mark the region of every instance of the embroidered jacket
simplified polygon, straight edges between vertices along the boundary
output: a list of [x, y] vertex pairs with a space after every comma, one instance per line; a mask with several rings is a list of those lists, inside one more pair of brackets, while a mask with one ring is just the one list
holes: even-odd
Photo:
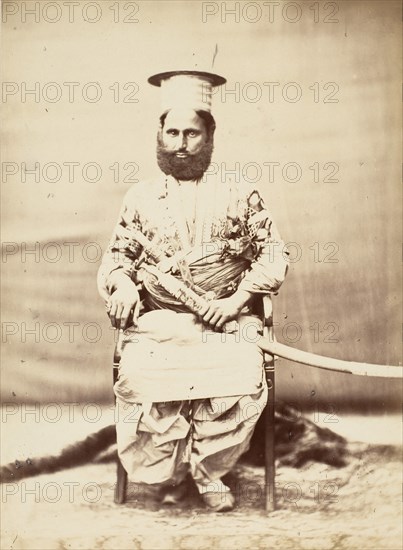
[[139, 230], [151, 243], [151, 247], [160, 255], [159, 268], [173, 274], [201, 295], [218, 298], [229, 297], [238, 287], [253, 293], [276, 293], [285, 278], [288, 266], [288, 253], [259, 191], [253, 186], [230, 181], [225, 183], [210, 177], [206, 181], [178, 183], [173, 177], [162, 176], [152, 181], [141, 181], [131, 186], [124, 199], [118, 221], [98, 272], [98, 285], [101, 294], [106, 300], [115, 288], [116, 275], [122, 272], [144, 288], [151, 308], [182, 309], [172, 296], [160, 288], [153, 277], [144, 277], [144, 272], [140, 269], [143, 262], [150, 262], [150, 256], [134, 237]]

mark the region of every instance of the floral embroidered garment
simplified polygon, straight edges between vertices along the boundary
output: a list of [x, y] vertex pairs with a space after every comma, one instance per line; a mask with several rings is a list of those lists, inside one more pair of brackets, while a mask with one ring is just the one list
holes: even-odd
[[[136, 281], [138, 268], [146, 257], [139, 244], [132, 239], [132, 229], [138, 229], [168, 256], [174, 259], [173, 264], [187, 265], [195, 286], [201, 289], [200, 293], [214, 291], [217, 299], [229, 295], [239, 287], [250, 292], [272, 293], [277, 291], [284, 279], [287, 267], [287, 252], [272, 219], [258, 191], [250, 185], [222, 182], [210, 176], [206, 181], [177, 183], [172, 177], [162, 177], [154, 181], [143, 181], [134, 185], [126, 194], [118, 222], [99, 271], [99, 289], [106, 300], [114, 285], [114, 275], [121, 270]], [[167, 297], [167, 302], [161, 303], [161, 307], [168, 307], [172, 301]], [[182, 271], [180, 275], [186, 281], [186, 276]]]
[[138, 230], [150, 241], [159, 256], [158, 269], [174, 276], [207, 300], [228, 297], [240, 288], [253, 293], [276, 293], [284, 279], [287, 268], [287, 252], [268, 211], [257, 189], [252, 186], [229, 181], [224, 183], [214, 176], [198, 182], [190, 181], [179, 183], [174, 178], [163, 176], [155, 180], [138, 182], [126, 194], [118, 222], [99, 271], [98, 281], [101, 294], [106, 300], [115, 287], [116, 274], [123, 272], [140, 286], [143, 292], [145, 313], [140, 316], [138, 330], [128, 329], [125, 333], [120, 376], [114, 392], [127, 402], [138, 403], [252, 394], [262, 387], [262, 356], [256, 344], [260, 323], [244, 310], [230, 334], [214, 333], [202, 325], [198, 318], [161, 286], [155, 277], [140, 268], [145, 263], [156, 263], [133, 237]]

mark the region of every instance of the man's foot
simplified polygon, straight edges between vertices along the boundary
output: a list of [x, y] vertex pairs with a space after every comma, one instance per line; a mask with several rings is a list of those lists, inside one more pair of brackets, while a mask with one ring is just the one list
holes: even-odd
[[213, 511], [218, 512], [226, 512], [232, 510], [235, 505], [235, 499], [231, 492], [229, 487], [223, 483], [222, 479], [218, 479], [214, 480], [210, 480], [206, 482], [196, 482], [201, 498], [207, 507]]
[[161, 505], [176, 505], [181, 503], [184, 499], [188, 491], [187, 485], [185, 481], [183, 481], [176, 485], [171, 486], [166, 489], [161, 501]]
[[206, 492], [201, 495], [203, 501], [207, 507], [216, 512], [225, 512], [230, 511], [234, 508], [235, 502], [234, 496], [228, 491], [226, 492]]

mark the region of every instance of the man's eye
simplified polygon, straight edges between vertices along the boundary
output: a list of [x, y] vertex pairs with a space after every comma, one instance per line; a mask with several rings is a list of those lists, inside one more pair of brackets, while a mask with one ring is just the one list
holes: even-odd
[[194, 131], [190, 131], [188, 135], [190, 136], [188, 137], [195, 137], [199, 134], [198, 133]]
[[178, 134], [179, 133], [175, 130], [169, 130], [167, 131], [168, 135], [173, 136], [177, 136]]

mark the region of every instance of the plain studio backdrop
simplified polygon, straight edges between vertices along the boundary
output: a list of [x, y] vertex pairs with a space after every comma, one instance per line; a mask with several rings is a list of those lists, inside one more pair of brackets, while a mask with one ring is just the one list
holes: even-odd
[[[106, 2], [55, 2], [3, 2], [3, 74], [2, 237], [3, 242], [2, 395], [5, 402], [60, 401], [65, 402], [112, 401], [111, 360], [115, 339], [96, 288], [96, 272], [116, 220], [123, 196], [134, 180], [156, 175], [155, 149], [160, 97], [157, 89], [147, 84], [147, 77], [159, 71], [188, 68], [211, 70], [226, 77], [229, 82], [213, 98], [213, 113], [217, 121], [213, 167], [224, 179], [229, 172], [259, 185], [285, 242], [289, 243], [292, 261], [288, 278], [274, 302], [277, 340], [305, 350], [337, 358], [383, 364], [399, 364], [401, 339], [400, 284], [401, 237], [400, 150], [401, 7], [398, 1], [278, 2]], [[363, 411], [393, 409], [400, 400], [400, 382], [334, 374], [281, 361], [277, 364], [278, 398], [324, 408], [356, 406]]]

